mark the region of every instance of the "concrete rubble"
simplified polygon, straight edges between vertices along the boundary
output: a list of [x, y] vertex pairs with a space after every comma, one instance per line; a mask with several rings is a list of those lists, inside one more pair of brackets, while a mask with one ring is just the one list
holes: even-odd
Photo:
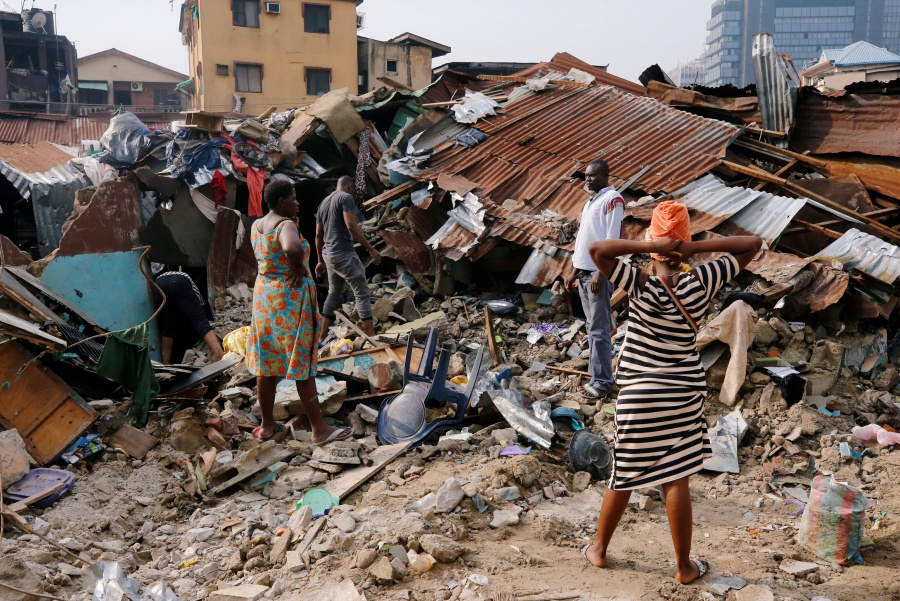
[[[161, 390], [153, 395], [146, 425], [128, 425], [135, 394], [95, 373], [96, 357], [78, 352], [68, 328], [46, 329], [31, 316], [57, 315], [78, 333], [112, 331], [34, 277], [46, 263], [0, 274], [0, 298], [5, 304], [0, 351], [16, 353], [13, 374], [32, 365], [40, 373], [21, 371], [31, 390], [0, 395], [0, 463], [5, 490], [27, 475], [33, 466], [54, 467], [75, 480], [44, 508], [34, 499], [6, 512], [0, 559], [0, 582], [75, 601], [89, 601], [96, 578], [88, 566], [112, 566], [142, 589], [167, 586], [180, 601], [532, 599], [597, 594], [578, 549], [592, 541], [606, 483], [570, 464], [567, 450], [577, 428], [612, 442], [615, 430], [614, 399], [588, 400], [577, 392], [587, 375], [585, 326], [576, 298], [563, 288], [579, 205], [530, 215], [510, 186], [504, 199], [490, 198], [491, 181], [469, 181], [445, 162], [404, 154], [416, 133], [428, 132], [434, 154], [475, 152], [437, 134], [453, 124], [445, 106], [390, 137], [376, 127], [401, 104], [426, 105], [434, 99], [388, 90], [369, 98], [348, 97], [371, 133], [374, 170], [363, 164], [365, 228], [387, 260], [369, 272], [377, 336], [362, 336], [349, 298], [320, 353], [317, 385], [323, 416], [353, 429], [352, 441], [315, 447], [293, 385], [278, 388], [277, 418], [291, 423], [283, 437], [259, 444], [250, 434], [259, 421], [255, 379], [247, 370], [239, 344], [223, 362], [211, 364], [202, 344], [180, 366], [151, 365]], [[678, 587], [671, 582], [671, 545], [661, 489], [636, 490], [611, 553], [616, 568], [595, 574], [625, 599], [830, 600], [898, 596], [900, 464], [894, 445], [854, 436], [853, 426], [877, 425], [889, 433], [900, 429], [900, 360], [895, 287], [893, 217], [873, 223], [866, 211], [832, 207], [827, 189], [787, 219], [746, 273], [721, 291], [700, 323], [708, 388], [706, 423], [731, 438], [720, 448], [730, 468], [713, 465], [693, 479], [695, 552], [713, 565], [704, 587]], [[674, 123], [704, 131], [722, 144], [699, 153], [674, 145], [687, 167], [649, 184], [638, 177], [624, 193], [629, 206], [625, 235], [641, 237], [653, 204], [670, 195], [696, 200], [701, 190], [728, 190], [781, 208], [794, 185], [837, 178], [824, 160], [790, 152], [777, 137], [761, 143], [738, 126], [700, 117], [661, 102], [612, 90], [549, 62], [538, 69], [541, 85], [463, 78], [455, 87], [477, 85], [488, 96], [510, 98], [506, 114], [529, 102], [564, 94], [574, 108], [609, 95], [624, 107], [650, 104]], [[474, 383], [474, 394], [458, 426], [406, 446], [380, 444], [380, 407], [403, 387], [407, 343], [422, 344], [432, 327], [449, 354], [448, 375], [456, 391]], [[868, 499], [862, 555], [873, 562], [846, 567], [824, 559], [795, 542], [801, 514], [811, 502], [813, 478], [822, 475], [853, 485]], [[314, 158], [329, 124], [310, 120], [282, 158], [279, 137], [306, 118], [301, 111], [265, 120], [281, 162], [261, 168], [294, 178], [301, 189], [325, 175]], [[223, 338], [250, 324], [253, 269], [217, 272], [210, 269], [216, 332]], [[50, 436], [56, 446], [44, 452], [35, 433], [12, 420], [26, 407], [47, 401], [33, 392], [51, 387], [61, 403], [46, 410], [81, 416]], [[98, 185], [95, 196], [115, 186], [157, 198], [168, 184], [187, 192], [185, 181], [142, 172]], [[862, 178], [853, 197], [894, 207], [899, 199]], [[696, 235], [711, 237], [762, 224], [703, 215], [716, 223]], [[614, 298], [614, 355], [619, 352], [629, 310], [625, 298]], [[340, 160], [331, 157], [331, 170], [355, 168], [359, 149], [351, 140]], [[502, 124], [487, 118], [474, 124], [494, 132], [482, 144], [503, 146]], [[451, 417], [447, 404], [425, 408], [427, 423]], [[244, 214], [219, 236], [232, 249]], [[611, 158], [614, 178], [623, 184], [635, 175]], [[825, 252], [851, 230], [865, 235]], [[568, 162], [564, 190], [579, 192]], [[474, 374], [470, 363], [485, 348], [484, 368]], [[661, 181], [690, 174], [676, 189]], [[554, 131], [552, 114], [534, 128]], [[192, 260], [206, 265], [216, 246]], [[229, 178], [229, 206], [240, 183]], [[87, 209], [72, 221], [89, 227]], [[548, 187], [531, 178], [530, 191]]]

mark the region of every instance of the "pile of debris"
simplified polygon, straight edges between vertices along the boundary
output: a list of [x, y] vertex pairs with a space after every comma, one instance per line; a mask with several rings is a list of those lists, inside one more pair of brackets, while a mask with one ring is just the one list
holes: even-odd
[[[900, 496], [896, 494], [900, 366], [896, 323], [900, 173], [880, 143], [845, 135], [839, 118], [812, 149], [809, 118], [809, 90], [791, 94], [791, 66], [761, 42], [758, 62], [773, 78], [759, 84], [757, 106], [648, 81], [627, 86], [565, 54], [515, 77], [471, 77], [450, 73], [424, 91], [381, 90], [363, 98], [334, 92], [307, 108], [239, 118], [194, 113], [180, 132], [150, 132], [127, 113], [114, 118], [101, 155], [80, 162], [95, 186], [80, 192], [54, 252], [34, 262], [0, 238], [0, 427], [5, 524], [21, 532], [0, 547], [3, 594], [108, 601], [127, 598], [158, 601], [289, 599], [589, 599], [606, 584], [624, 598], [856, 599], [865, 585], [900, 595], [893, 573]], [[587, 367], [585, 324], [564, 286], [584, 194], [578, 169], [599, 156], [609, 161], [612, 180], [628, 201], [625, 235], [642, 238], [655, 204], [674, 197], [690, 207], [694, 237], [754, 233], [768, 246], [711, 304], [698, 338], [710, 392], [705, 409], [715, 453], [695, 485], [698, 552], [713, 559], [713, 574], [689, 589], [671, 584], [669, 534], [660, 489], [636, 491], [611, 555], [625, 560], [610, 571], [586, 572], [576, 549], [593, 538], [614, 435], [614, 399], [588, 400], [577, 394]], [[363, 334], [352, 301], [345, 304], [321, 352], [316, 383], [323, 416], [353, 429], [354, 439], [321, 447], [312, 443], [296, 388], [288, 381], [276, 391], [276, 418], [289, 424], [282, 440], [255, 441], [250, 433], [259, 423], [255, 383], [243, 360], [256, 263], [246, 234], [260, 206], [263, 180], [289, 178], [302, 198], [301, 229], [306, 236], [316, 202], [347, 171], [357, 173], [357, 193], [369, 217], [363, 226], [387, 260], [369, 278], [377, 336]], [[198, 347], [183, 365], [158, 364], [147, 261], [198, 269], [230, 355], [212, 364]], [[805, 522], [820, 509], [822, 477], [842, 484], [857, 503], [852, 519], [865, 532], [843, 558], [812, 546]], [[627, 329], [628, 299], [619, 291], [612, 299], [615, 355]], [[855, 567], [860, 549], [876, 565]], [[828, 102], [853, 103], [850, 91]], [[126, 351], [131, 364], [109, 362]]]

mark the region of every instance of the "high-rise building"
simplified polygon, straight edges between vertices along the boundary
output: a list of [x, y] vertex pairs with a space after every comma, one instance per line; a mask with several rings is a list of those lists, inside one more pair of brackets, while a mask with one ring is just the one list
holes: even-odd
[[799, 69], [818, 60], [824, 50], [842, 48], [856, 41], [865, 41], [893, 52], [900, 52], [900, 0], [716, 0], [712, 7], [711, 17], [707, 24], [706, 85], [717, 86], [731, 84], [741, 87], [754, 82], [754, 71], [751, 54], [753, 36], [762, 33], [772, 33], [778, 51], [790, 55], [795, 65]]

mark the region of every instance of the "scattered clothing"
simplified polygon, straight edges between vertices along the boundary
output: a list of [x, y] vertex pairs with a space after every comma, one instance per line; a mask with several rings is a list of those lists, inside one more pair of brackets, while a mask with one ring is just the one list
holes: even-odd
[[[250, 339], [248, 344], [247, 365], [253, 375], [279, 377], [289, 380], [305, 380], [316, 375], [317, 355], [315, 351], [320, 321], [315, 284], [311, 277], [307, 277], [300, 288], [291, 288], [287, 281], [292, 267], [290, 259], [281, 247], [279, 236], [289, 220], [284, 220], [272, 231], [264, 233], [259, 230], [260, 220], [252, 225], [251, 240], [259, 266], [254, 289]], [[304, 255], [309, 258], [310, 246], [301, 235]]]
[[128, 414], [134, 426], [140, 429], [147, 424], [151, 398], [159, 392], [160, 388], [151, 364], [149, 344], [149, 324], [145, 323], [123, 331], [112, 332], [107, 339], [101, 356], [95, 371], [100, 375], [117, 382], [132, 393], [132, 399]]

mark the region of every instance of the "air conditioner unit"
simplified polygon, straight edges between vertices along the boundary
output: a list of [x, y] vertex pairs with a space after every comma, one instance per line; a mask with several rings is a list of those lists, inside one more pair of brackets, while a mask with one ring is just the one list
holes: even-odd
[[266, 2], [265, 7], [266, 13], [271, 14], [280, 14], [280, 2]]
[[143, 90], [143, 83], [141, 82], [132, 82], [131, 85], [131, 91], [136, 92], [142, 92]]

